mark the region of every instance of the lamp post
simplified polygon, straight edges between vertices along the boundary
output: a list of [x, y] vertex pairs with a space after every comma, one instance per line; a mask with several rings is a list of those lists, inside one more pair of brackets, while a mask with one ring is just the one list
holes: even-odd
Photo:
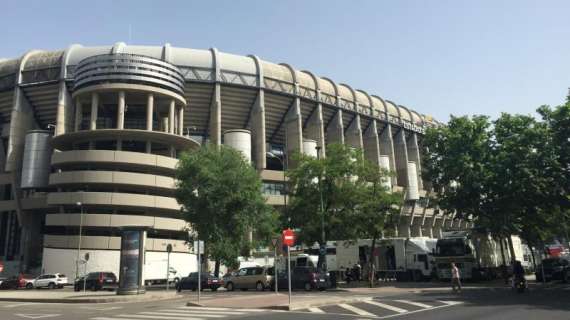
[[[326, 255], [326, 237], [325, 230], [324, 209], [323, 196], [322, 191], [322, 187], [321, 183], [322, 179], [321, 173], [319, 173], [318, 182], [319, 194], [320, 198], [321, 228], [321, 244], [319, 252], [319, 256], [320, 264], [321, 271], [326, 271], [326, 261], [325, 263]], [[315, 148], [317, 152], [317, 160], [320, 160], [320, 155], [321, 147], [317, 145]]]
[[77, 202], [76, 205], [80, 207], [80, 219], [78, 241], [78, 245], [76, 263], [76, 278], [80, 277], [79, 276], [79, 268], [80, 254], [82, 237], [82, 233], [83, 215], [83, 206], [82, 202]]
[[[266, 152], [266, 155], [270, 157], [271, 158], [277, 159], [281, 164], [283, 169], [283, 185], [284, 207], [285, 215], [287, 218], [290, 225], [290, 219], [288, 215], [287, 208], [287, 188], [285, 172], [285, 166], [284, 161], [273, 153], [271, 152]], [[275, 243], [274, 247], [274, 268], [275, 288], [275, 292], [277, 295], [278, 291], [278, 282], [277, 259], [277, 243]]]

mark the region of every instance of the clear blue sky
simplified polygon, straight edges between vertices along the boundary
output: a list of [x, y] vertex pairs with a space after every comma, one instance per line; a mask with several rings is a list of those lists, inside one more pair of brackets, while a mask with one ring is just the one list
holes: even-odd
[[[31, 49], [61, 49], [75, 42], [86, 46], [108, 44], [122, 41], [133, 44], [160, 45], [168, 42], [175, 46], [198, 48], [215, 47], [222, 51], [239, 54], [255, 54], [268, 61], [289, 63], [299, 69], [305, 69], [392, 100], [443, 121], [448, 120], [450, 114], [486, 114], [495, 117], [502, 111], [529, 114], [542, 104], [558, 105], [563, 102], [570, 86], [570, 1], [453, 1], [382, 1], [378, 0], [362, 1], [351, 0], [295, 1], [104, 1], [3, 1], [0, 27], [3, 32], [0, 57], [16, 57]], [[129, 42], [129, 24], [133, 30]]]

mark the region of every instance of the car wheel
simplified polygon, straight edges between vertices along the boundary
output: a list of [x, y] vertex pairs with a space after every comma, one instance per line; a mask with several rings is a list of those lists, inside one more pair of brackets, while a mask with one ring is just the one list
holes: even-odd
[[231, 282], [230, 282], [226, 285], [226, 289], [229, 291], [234, 291], [234, 284]]
[[261, 282], [257, 282], [256, 286], [256, 290], [259, 291], [264, 291], [264, 286]]
[[55, 289], [56, 285], [55, 287], [55, 283], [49, 283], [48, 285], [48, 289]]
[[26, 289], [32, 289], [33, 288], [33, 284], [31, 283], [27, 283], [25, 286]]
[[311, 291], [312, 289], [312, 287], [310, 283], [308, 282], [307, 281], [304, 285], [305, 292], [306, 291]]

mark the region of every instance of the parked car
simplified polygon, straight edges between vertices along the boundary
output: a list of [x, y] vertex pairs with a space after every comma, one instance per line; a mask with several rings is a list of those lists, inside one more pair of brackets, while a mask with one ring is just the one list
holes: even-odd
[[[183, 290], [190, 290], [195, 291], [198, 287], [198, 272], [191, 272], [188, 277], [184, 277], [176, 283], [176, 289], [179, 293]], [[206, 273], [202, 273], [200, 277], [201, 289], [209, 288], [210, 290], [215, 291], [223, 285], [223, 281], [217, 277], [212, 274]]]
[[115, 290], [118, 286], [117, 278], [115, 274], [111, 272], [92, 272], [77, 279], [74, 283], [74, 291], [82, 291], [85, 284], [85, 290], [90, 290], [94, 291], [103, 290]]
[[570, 281], [570, 258], [566, 257], [556, 257], [542, 260], [542, 263], [538, 266], [535, 273], [537, 281], [543, 281], [542, 267], [544, 266], [544, 276], [546, 281], [555, 280], [559, 280]]
[[19, 277], [13, 277], [5, 278], [7, 277], [4, 277], [0, 278], [0, 289], [4, 289], [2, 290], [9, 289], [18, 289], [20, 286], [20, 282], [18, 278]]
[[18, 276], [19, 286], [21, 288], [31, 289], [34, 287], [33, 282], [34, 284], [35, 277], [31, 275], [27, 274], [21, 274]]
[[[58, 288], [62, 288], [68, 284], [68, 279], [64, 274], [56, 273], [53, 274], [44, 274], [34, 279], [33, 284], [33, 288], [42, 288], [42, 287], [50, 289]], [[27, 288], [29, 284], [26, 284], [26, 288]]]
[[225, 286], [228, 291], [232, 291], [236, 289], [246, 290], [251, 289], [255, 289], [258, 291], [262, 291], [271, 287], [271, 283], [273, 279], [273, 267], [248, 267], [246, 268], [242, 268], [236, 273], [234, 275], [230, 275], [225, 282]]
[[[315, 290], [315, 289], [323, 291], [330, 287], [330, 277], [329, 273], [318, 272], [316, 268], [311, 266], [303, 266], [299, 267], [294, 267], [291, 271], [291, 285], [292, 289], [303, 289], [307, 291]], [[280, 271], [278, 274], [278, 290], [286, 290], [288, 287], [288, 275], [286, 271]], [[275, 284], [273, 280], [271, 286], [273, 289]]]

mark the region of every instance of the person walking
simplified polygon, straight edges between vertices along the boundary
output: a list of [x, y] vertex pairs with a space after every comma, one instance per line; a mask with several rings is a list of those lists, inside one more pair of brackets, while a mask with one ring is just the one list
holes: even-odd
[[452, 285], [452, 290], [455, 292], [461, 292], [461, 287], [460, 274], [459, 270], [453, 261], [451, 264], [451, 269], [452, 277], [451, 281]]

